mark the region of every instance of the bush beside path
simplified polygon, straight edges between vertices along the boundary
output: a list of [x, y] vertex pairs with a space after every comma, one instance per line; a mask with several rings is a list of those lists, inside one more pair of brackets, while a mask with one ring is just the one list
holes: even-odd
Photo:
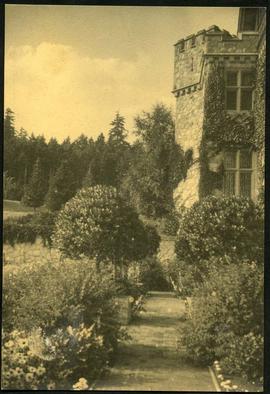
[[99, 380], [94, 388], [96, 390], [127, 390], [150, 391], [215, 391], [215, 387], [208, 369], [189, 365], [182, 360], [177, 349], [178, 345], [178, 328], [181, 323], [181, 318], [185, 313], [185, 307], [184, 302], [174, 297], [173, 293], [167, 292], [151, 292], [145, 304], [145, 310], [135, 322], [128, 327], [128, 332], [133, 339], [125, 342], [119, 347], [117, 360], [114, 365], [107, 374]]

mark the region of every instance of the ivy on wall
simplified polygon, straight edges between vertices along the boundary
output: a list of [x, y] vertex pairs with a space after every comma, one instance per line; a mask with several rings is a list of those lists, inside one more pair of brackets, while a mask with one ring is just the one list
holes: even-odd
[[[202, 198], [210, 194], [215, 190], [222, 190], [223, 169], [223, 164], [222, 155], [219, 156], [219, 163], [217, 163], [215, 170], [209, 168], [209, 161], [214, 158], [225, 148], [245, 146], [251, 147], [256, 150], [261, 150], [261, 135], [259, 135], [255, 126], [255, 115], [253, 111], [237, 113], [228, 113], [225, 109], [225, 96], [224, 73], [224, 68], [220, 65], [214, 62], [209, 64], [208, 75], [206, 81], [204, 110], [203, 133], [200, 149], [200, 157], [201, 173], [199, 189], [199, 195]], [[258, 112], [261, 104], [257, 103], [258, 110]], [[264, 76], [263, 71], [260, 75]]]
[[265, 196], [264, 195], [264, 161], [265, 139], [265, 67], [266, 47], [264, 42], [259, 53], [256, 72], [257, 78], [255, 92], [254, 114], [255, 116], [255, 132], [257, 140], [258, 153], [258, 165], [259, 173], [261, 188], [261, 197]]

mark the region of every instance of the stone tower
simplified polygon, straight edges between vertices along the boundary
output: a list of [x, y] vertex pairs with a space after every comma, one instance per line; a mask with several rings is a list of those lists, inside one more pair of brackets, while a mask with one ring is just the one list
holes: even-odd
[[[265, 29], [265, 8], [240, 8], [237, 36], [233, 35], [217, 26], [212, 26], [178, 41], [175, 46], [174, 81], [173, 93], [176, 98], [176, 142], [180, 144], [184, 151], [192, 155], [192, 163], [187, 172], [186, 178], [177, 186], [174, 194], [176, 205], [190, 207], [193, 203], [209, 194], [222, 195], [220, 194], [245, 196], [256, 200], [261, 189], [263, 176], [258, 175], [262, 172], [263, 162], [263, 151], [264, 129], [262, 107], [264, 100]], [[260, 118], [260, 122], [255, 121]]]

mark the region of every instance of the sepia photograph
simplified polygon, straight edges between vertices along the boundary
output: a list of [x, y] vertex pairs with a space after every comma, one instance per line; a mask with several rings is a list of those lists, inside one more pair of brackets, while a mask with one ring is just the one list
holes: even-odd
[[29, 4], [4, 4], [4, 77], [2, 293], [1, 390], [22, 390], [200, 392], [264, 392], [264, 370], [265, 111], [267, 6], [210, 6]]

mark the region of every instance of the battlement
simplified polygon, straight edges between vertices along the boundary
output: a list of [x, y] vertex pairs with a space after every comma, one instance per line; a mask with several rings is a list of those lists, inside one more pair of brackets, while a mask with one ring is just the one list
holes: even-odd
[[[174, 81], [173, 92], [175, 92], [186, 87], [191, 91], [200, 89], [203, 75], [203, 69], [205, 62], [205, 58], [209, 59], [211, 56], [216, 57], [225, 56], [223, 57], [234, 56], [256, 56], [257, 52], [257, 47], [259, 36], [259, 32], [242, 32], [238, 34], [238, 36], [230, 34], [227, 30], [221, 29], [218, 26], [214, 25], [205, 30], [201, 30], [178, 41], [175, 45], [175, 50]], [[241, 61], [246, 61], [242, 59]]]

